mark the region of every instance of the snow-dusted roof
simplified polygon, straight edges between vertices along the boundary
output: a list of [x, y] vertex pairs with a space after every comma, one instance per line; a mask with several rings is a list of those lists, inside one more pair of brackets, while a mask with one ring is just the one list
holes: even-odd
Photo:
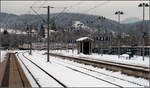
[[78, 39], [75, 41], [80, 41], [89, 40], [93, 41], [94, 40], [88, 37], [82, 37]]

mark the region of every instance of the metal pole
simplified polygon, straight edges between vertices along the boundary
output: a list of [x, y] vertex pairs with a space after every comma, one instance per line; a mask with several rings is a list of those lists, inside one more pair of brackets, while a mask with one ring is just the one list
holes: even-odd
[[[0, 64], [1, 62], [1, 42], [2, 44], [1, 37], [1, 26], [0, 29]], [[1, 25], [1, 24], [0, 23], [0, 25]]]
[[[149, 1], [149, 43], [150, 41], [150, 0]], [[149, 45], [149, 68], [150, 66], [150, 43]], [[149, 79], [149, 87], [150, 85], [150, 77]], [[149, 70], [149, 76], [150, 74], [150, 68]]]
[[29, 28], [29, 32], [30, 44], [30, 53], [28, 54], [32, 55], [32, 48], [31, 37], [31, 28]]
[[16, 42], [17, 44], [16, 33], [16, 27], [15, 30], [15, 49], [17, 45]]
[[47, 9], [48, 10], [47, 15], [47, 26], [48, 24], [47, 32], [47, 36], [48, 34], [47, 39], [47, 62], [49, 62], [49, 35], [50, 23], [50, 6], [48, 6]]
[[98, 48], [98, 54], [102, 53], [101, 52], [101, 43], [98, 39], [98, 45], [99, 43]]
[[[145, 6], [143, 4], [143, 27], [142, 27], [144, 30], [144, 24], [145, 16]], [[144, 60], [144, 49], [145, 51], [144, 46], [144, 34], [143, 37], [143, 62]], [[143, 33], [144, 31], [143, 29]]]
[[102, 40], [101, 43], [101, 56], [103, 56], [103, 41], [105, 40]]
[[[120, 40], [119, 38], [118, 49], [118, 58], [120, 58]], [[118, 20], [119, 24], [118, 28], [120, 29], [120, 12], [118, 15]], [[119, 36], [120, 36], [120, 35], [119, 34]]]
[[[0, 62], [1, 64], [1, 42], [2, 44], [1, 39], [1, 23], [0, 26]], [[0, 13], [1, 11], [1, 0], [0, 1]], [[1, 66], [2, 65], [0, 65], [0, 66]]]
[[[149, 43], [150, 41], [150, 0], [149, 1]], [[150, 60], [150, 43], [149, 45], [149, 62]], [[150, 62], [149, 63], [150, 65]]]
[[[0, 26], [0, 71], [1, 69], [1, 42], [2, 44], [1, 37], [1, 23]], [[1, 11], [1, 0], [0, 1], [0, 13]], [[1, 76], [1, 72], [0, 74]]]
[[[27, 41], [28, 45], [28, 50], [30, 48], [29, 43], [30, 43], [29, 39], [30, 41], [29, 37], [29, 33], [30, 29], [29, 25], [27, 25], [28, 31], [27, 29], [28, 32], [27, 37], [28, 43]], [[30, 55], [30, 52], [29, 53]]]

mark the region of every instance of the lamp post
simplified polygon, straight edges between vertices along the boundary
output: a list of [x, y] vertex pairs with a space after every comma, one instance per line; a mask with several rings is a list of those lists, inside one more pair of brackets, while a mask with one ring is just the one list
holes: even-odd
[[[143, 24], [142, 29], [144, 26], [145, 14], [145, 7], [148, 7], [149, 6], [148, 3], [141, 3], [137, 6], [140, 7], [144, 8], [143, 9]], [[142, 52], [143, 58], [143, 62], [144, 60], [144, 56], [145, 52], [144, 54], [145, 49], [144, 45], [145, 47], [144, 39], [144, 35], [143, 35], [142, 39], [143, 45], [143, 54]], [[144, 33], [144, 29], [143, 32]]]
[[[101, 45], [100, 43], [101, 49], [100, 47], [101, 52], [101, 56], [103, 56], [103, 44], [105, 40], [104, 41], [104, 37], [105, 36], [101, 37]], [[102, 16], [98, 18], [104, 22], [106, 18]], [[101, 27], [104, 28], [104, 26]], [[104, 31], [103, 34], [104, 36]], [[98, 50], [99, 50], [99, 49], [98, 48]]]
[[[122, 11], [117, 11], [116, 10], [115, 15], [118, 15], [118, 19], [119, 25], [120, 27], [120, 16], [124, 14]], [[119, 40], [118, 43], [119, 41], [118, 46], [118, 58], [120, 58], [120, 38], [119, 36]], [[119, 26], [118, 28], [120, 28]], [[120, 35], [120, 34], [119, 33], [119, 35]]]

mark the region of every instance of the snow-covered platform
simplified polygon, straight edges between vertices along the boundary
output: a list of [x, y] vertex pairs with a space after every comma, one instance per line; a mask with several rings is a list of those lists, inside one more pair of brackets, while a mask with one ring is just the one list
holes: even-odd
[[5, 87], [16, 88], [20, 88], [24, 87], [26, 88], [30, 88], [31, 86], [26, 76], [19, 63], [15, 55], [15, 53], [8, 53], [5, 58], [4, 60], [0, 65], [0, 87]]
[[101, 60], [109, 61], [119, 63], [131, 65], [140, 66], [149, 68], [150, 66], [149, 61], [150, 63], [150, 60], [148, 56], [145, 56], [144, 62], [142, 56], [135, 56], [129, 59], [129, 55], [126, 54], [120, 55], [120, 58], [118, 58], [118, 55], [114, 55], [102, 54], [104, 55], [93, 53], [90, 55], [79, 54], [78, 55], [77, 50], [71, 51], [73, 50], [52, 50], [49, 52], [58, 54], [62, 55], [74, 57], [81, 58], [90, 58], [92, 61], [92, 59]]
[[[135, 59], [137, 62], [141, 59], [139, 58], [135, 58], [137, 59], [134, 58], [136, 57], [129, 59], [123, 58], [119, 58], [115, 55], [102, 55], [104, 56], [94, 54], [90, 55], [86, 55], [73, 53], [68, 51], [51, 51], [50, 55], [62, 57], [64, 59], [72, 60], [78, 62], [85, 64], [91, 65], [97, 67], [104, 68], [115, 71], [121, 71], [122, 73], [138, 77], [140, 77], [144, 78], [149, 79], [149, 67], [148, 65], [146, 66], [141, 65], [146, 62], [143, 62], [145, 61], [141, 61], [140, 64], [136, 65], [137, 64], [136, 62]], [[147, 62], [148, 58], [146, 58], [146, 60]], [[115, 60], [116, 58], [116, 62]], [[109, 56], [111, 57], [108, 57]]]

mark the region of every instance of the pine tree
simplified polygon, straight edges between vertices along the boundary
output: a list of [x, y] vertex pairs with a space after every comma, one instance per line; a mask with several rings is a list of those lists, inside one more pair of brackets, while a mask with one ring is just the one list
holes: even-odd
[[56, 29], [55, 18], [51, 20], [51, 29], [56, 31]]
[[41, 25], [40, 29], [40, 33], [39, 33], [41, 37], [45, 37], [45, 29], [43, 25]]

